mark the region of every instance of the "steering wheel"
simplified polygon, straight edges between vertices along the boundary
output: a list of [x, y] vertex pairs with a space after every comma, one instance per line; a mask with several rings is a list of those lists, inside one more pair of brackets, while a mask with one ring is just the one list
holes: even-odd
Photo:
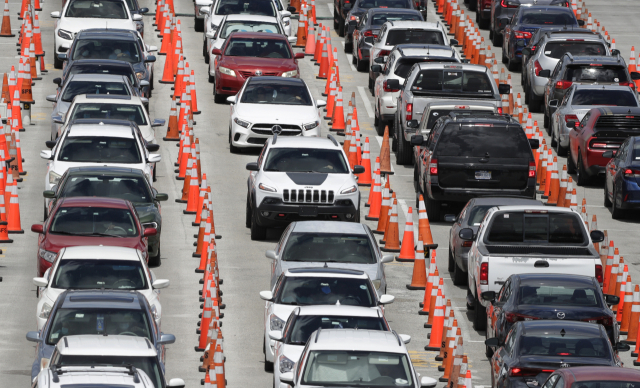
[[130, 283], [134, 289], [136, 287], [136, 283], [129, 279], [120, 279], [113, 283], [114, 287], [115, 286], [120, 283]]
[[[107, 231], [111, 230], [112, 231], [121, 231], [125, 236], [127, 233], [127, 232], [124, 228], [117, 226], [112, 226], [112, 228], [111, 229], [107, 229]], [[114, 234], [119, 235], [119, 233], [116, 233]]]
[[124, 332], [122, 332], [117, 335], [126, 335], [135, 336], [137, 337], [138, 335], [132, 332], [128, 331]]

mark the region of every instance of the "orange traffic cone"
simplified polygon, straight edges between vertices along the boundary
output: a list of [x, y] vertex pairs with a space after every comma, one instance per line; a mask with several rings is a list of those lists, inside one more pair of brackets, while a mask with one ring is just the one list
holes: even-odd
[[446, 382], [450, 380], [453, 363], [453, 359], [455, 354], [455, 349], [457, 341], [461, 336], [461, 329], [457, 325], [457, 320], [454, 320], [453, 326], [447, 339], [443, 362], [444, 368], [444, 375], [438, 379], [440, 382]]
[[384, 132], [383, 139], [380, 151], [380, 173], [387, 175], [392, 175], [393, 173], [391, 166], [390, 157], [389, 134], [389, 126], [387, 125]]
[[[435, 305], [437, 297], [437, 292], [440, 292], [443, 296], [444, 298], [443, 292], [444, 294], [443, 285], [443, 278], [439, 277], [438, 278], [438, 283], [434, 282], [432, 288], [432, 297], [430, 301], [430, 305], [429, 310], [431, 311], [435, 311]], [[426, 323], [424, 325], [425, 328], [431, 328], [433, 324], [433, 320], [434, 318], [435, 317], [430, 314], [428, 319]], [[436, 297], [434, 297], [434, 290], [437, 290], [435, 294]]]
[[329, 58], [327, 49], [328, 49], [327, 45], [327, 41], [326, 40], [323, 44], [323, 45], [320, 63], [320, 68], [318, 76], [315, 78], [322, 79], [326, 79], [328, 74], [329, 68]]
[[0, 37], [15, 37], [15, 36], [11, 31], [10, 15], [9, 10], [9, 5], [8, 0], [5, 0], [5, 3], [3, 16], [2, 25], [0, 29]]
[[316, 43], [313, 23], [309, 23], [307, 38], [304, 54], [306, 55], [304, 56], [313, 56], [316, 50]]
[[559, 196], [560, 192], [560, 184], [558, 175], [557, 164], [557, 157], [554, 156], [549, 190], [549, 194], [547, 202], [545, 205], [553, 206], [557, 206]]
[[631, 280], [630, 276], [628, 276], [626, 282], [624, 293], [624, 300], [621, 299], [622, 309], [621, 320], [619, 321], [620, 325], [620, 334], [627, 334], [629, 329], [630, 321], [631, 309], [633, 305], [633, 300], [634, 286]]
[[334, 111], [332, 117], [332, 122], [331, 131], [343, 131], [345, 128], [344, 112], [343, 105], [343, 96], [342, 87], [340, 86], [337, 93], [337, 98]]
[[422, 240], [425, 244], [429, 245], [433, 244], [433, 240], [427, 213], [426, 210], [424, 201], [422, 193], [419, 197], [419, 229], [418, 227], [419, 233], [419, 240]]
[[616, 253], [616, 249], [614, 246], [614, 240], [609, 240], [609, 246], [607, 258], [605, 264], [605, 268], [603, 280], [603, 292], [606, 294], [609, 286], [609, 280], [611, 272], [614, 259], [614, 254]]
[[634, 344], [637, 342], [638, 330], [638, 322], [640, 318], [640, 289], [639, 285], [635, 285], [635, 288], [633, 293], [633, 297], [630, 316], [629, 321], [629, 325], [627, 333], [627, 338], [625, 342]]
[[619, 249], [615, 247], [614, 252], [613, 260], [611, 263], [610, 273], [608, 279], [605, 279], [606, 285], [602, 292], [607, 294], [612, 293], [615, 287], [615, 283], [617, 280], [618, 271], [620, 258], [619, 253]]
[[414, 241], [413, 223], [412, 214], [412, 207], [409, 207], [408, 212], [406, 215], [406, 222], [404, 230], [402, 244], [401, 248], [400, 253], [396, 258], [397, 261], [402, 262], [412, 262], [415, 260]]
[[400, 252], [400, 246], [398, 224], [397, 204], [395, 200], [391, 208], [391, 215], [389, 219], [388, 226], [388, 234], [385, 234], [385, 246], [380, 249], [384, 252]]
[[373, 189], [370, 194], [371, 202], [369, 212], [365, 219], [370, 221], [379, 220], [382, 201], [381, 192], [380, 178], [379, 171], [375, 178], [374, 184], [373, 185]]
[[[389, 212], [391, 205], [391, 201], [390, 197], [388, 180], [383, 190], [381, 206], [380, 211], [380, 215], [378, 219], [377, 229], [372, 232], [378, 234], [384, 234], [387, 224], [389, 216]], [[375, 176], [379, 179], [379, 176]]]
[[418, 240], [417, 247], [415, 251], [415, 256], [412, 277], [411, 283], [406, 285], [406, 288], [410, 290], [422, 290], [426, 288], [427, 281], [427, 277], [426, 262], [429, 259], [425, 257], [424, 253], [423, 242], [420, 240]]
[[306, 12], [300, 12], [299, 17], [297, 35], [297, 40], [294, 46], [295, 47], [306, 47], [307, 36], [306, 35], [307, 21], [307, 17], [305, 13]]
[[13, 179], [13, 183], [10, 189], [11, 194], [8, 212], [8, 233], [13, 234], [21, 234], [25, 231], [21, 228], [20, 211], [18, 196], [18, 192], [17, 181]]
[[557, 206], [560, 207], [564, 207], [564, 205], [566, 197], [568, 182], [567, 166], [563, 165], [560, 182], [559, 192], [558, 197]]
[[358, 175], [358, 186], [371, 186], [372, 181], [371, 170], [370, 152], [369, 139], [367, 136], [365, 140], [363, 155], [362, 160], [362, 165], [365, 171]]
[[443, 296], [441, 290], [438, 289], [436, 298], [436, 302], [435, 307], [433, 313], [433, 321], [431, 325], [430, 342], [423, 348], [427, 351], [439, 351], [440, 349], [444, 327], [444, 307], [442, 301]]
[[[187, 208], [182, 212], [185, 214], [196, 214], [198, 209], [197, 208], [199, 197], [200, 191], [198, 186], [197, 171], [197, 164], [193, 162], [191, 170], [191, 177], [189, 180], [188, 199], [187, 204]], [[195, 153], [195, 143], [192, 148]], [[194, 160], [193, 158], [190, 160]]]
[[[429, 274], [427, 280], [427, 284], [425, 289], [425, 293], [423, 298], [423, 302], [419, 303], [422, 310], [419, 311], [419, 315], [428, 315], [430, 312], [431, 300], [434, 294], [434, 284], [436, 284], [436, 289], [439, 275], [435, 261], [435, 251], [432, 252], [429, 268]], [[436, 293], [437, 296], [437, 290]]]

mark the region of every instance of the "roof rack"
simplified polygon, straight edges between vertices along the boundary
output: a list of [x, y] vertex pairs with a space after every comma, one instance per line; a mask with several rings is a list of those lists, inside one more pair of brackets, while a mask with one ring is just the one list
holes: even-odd
[[87, 94], [84, 96], [88, 99], [110, 99], [127, 100], [131, 100], [131, 96], [127, 95], [123, 95], [105, 94]]
[[327, 137], [328, 139], [332, 141], [332, 142], [335, 146], [339, 146], [339, 144], [335, 138], [330, 134], [328, 134]]
[[87, 370], [80, 370], [84, 373], [91, 372], [103, 373], [104, 371], [94, 369], [97, 367], [104, 367], [127, 368], [127, 374], [133, 376], [133, 382], [137, 384], [140, 383], [139, 375], [136, 367], [131, 364], [122, 365], [104, 364], [71, 365], [63, 366], [59, 364], [51, 366], [52, 378], [53, 383], [59, 383], [59, 375], [66, 373], [76, 372], [73, 370], [63, 370], [62, 367], [87, 367]]

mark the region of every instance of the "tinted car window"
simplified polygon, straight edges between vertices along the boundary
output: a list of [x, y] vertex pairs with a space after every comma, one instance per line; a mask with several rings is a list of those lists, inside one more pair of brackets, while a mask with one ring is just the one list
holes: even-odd
[[417, 93], [424, 92], [450, 92], [470, 94], [480, 94], [493, 95], [492, 83], [487, 74], [483, 72], [467, 71], [456, 69], [432, 69], [428, 70], [422, 70], [417, 76], [412, 87], [412, 91]]
[[142, 106], [134, 104], [120, 104], [98, 103], [81, 103], [76, 105], [68, 121], [85, 118], [90, 119], [115, 119], [126, 120], [135, 122], [138, 126], [148, 125]]
[[418, 58], [407, 58], [405, 59], [401, 59], [396, 65], [394, 72], [397, 75], [403, 78], [407, 78], [410, 71], [414, 64], [418, 63], [429, 62], [459, 62], [454, 58], [436, 58], [432, 59]]
[[125, 138], [91, 137], [67, 137], [64, 142], [58, 156], [58, 160], [68, 162], [83, 162], [106, 163], [141, 163], [141, 159], [135, 139]]
[[105, 59], [118, 60], [133, 63], [138, 63], [142, 59], [136, 42], [131, 40], [116, 40], [106, 39], [102, 40], [94, 39], [82, 39], [76, 43], [73, 53], [73, 60], [86, 59]]
[[304, 148], [272, 148], [269, 151], [264, 168], [265, 171], [322, 173], [332, 173], [345, 174], [349, 172], [348, 166], [341, 152], [336, 150]]
[[94, 18], [117, 19], [127, 19], [128, 15], [123, 1], [108, 1], [104, 0], [100, 1], [90, 0], [75, 0], [69, 4], [66, 12], [65, 17], [84, 18]]
[[554, 12], [544, 9], [536, 9], [532, 10], [522, 10], [519, 22], [520, 24], [543, 25], [567, 25], [572, 26], [577, 24], [574, 15], [566, 12]]
[[357, 7], [365, 9], [374, 8], [410, 8], [410, 4], [408, 0], [360, 0], [357, 5]]
[[51, 287], [61, 289], [112, 289], [135, 290], [148, 289], [147, 281], [142, 264], [138, 261], [130, 260], [129, 261], [100, 259], [101, 260], [70, 259], [61, 261], [52, 280]]
[[565, 74], [564, 79], [569, 81], [576, 82], [584, 81], [591, 82], [627, 82], [626, 68], [624, 66], [614, 65], [588, 64], [582, 65], [568, 65]]
[[225, 51], [225, 55], [232, 56], [256, 57], [273, 58], [283, 58], [290, 59], [291, 55], [288, 44], [284, 40], [266, 39], [234, 38], [228, 44]]
[[220, 0], [214, 14], [219, 15], [246, 14], [261, 15], [275, 17], [276, 15], [276, 10], [274, 9], [274, 5], [271, 0], [252, 0], [248, 1], [228, 0]]
[[599, 337], [588, 337], [576, 336], [568, 333], [563, 336], [559, 335], [544, 335], [536, 336], [532, 335], [522, 336], [520, 339], [520, 355], [525, 356], [529, 355], [534, 356], [569, 357], [589, 357], [610, 359], [611, 355], [608, 348], [607, 339]]
[[371, 25], [377, 26], [382, 25], [386, 22], [391, 21], [423, 21], [422, 17], [416, 14], [374, 14], [372, 18]]
[[410, 29], [409, 30], [403, 29], [392, 29], [387, 36], [386, 45], [393, 45], [413, 43], [444, 45], [444, 39], [441, 31]]
[[151, 194], [143, 178], [134, 176], [125, 177], [102, 176], [71, 176], [66, 182], [59, 197], [98, 196], [117, 198], [128, 200], [134, 203], [147, 203], [152, 201]]
[[640, 160], [640, 142], [635, 142], [633, 145], [633, 150], [632, 159], [633, 161]]
[[595, 105], [618, 106], [631, 106], [635, 107], [638, 106], [637, 101], [634, 95], [631, 91], [598, 89], [599, 90], [589, 89], [581, 89], [583, 90], [578, 90], [574, 93], [571, 101], [571, 105]]
[[598, 42], [582, 42], [568, 41], [566, 42], [549, 42], [545, 45], [544, 52], [545, 56], [557, 59], [561, 58], [566, 53], [570, 53], [575, 56], [579, 55], [600, 56], [606, 55], [607, 51], [603, 44]]
[[277, 25], [272, 23], [261, 22], [241, 21], [229, 21], [225, 23], [222, 32], [221, 30], [220, 38], [226, 39], [231, 32], [254, 32], [277, 33], [281, 33]]
[[356, 329], [386, 331], [386, 327], [382, 318], [372, 317], [326, 316], [298, 316], [292, 329], [290, 337], [288, 339], [287, 343], [292, 344], [304, 345], [312, 333], [320, 328], [325, 329]]
[[296, 105], [304, 105], [308, 106], [312, 105], [312, 100], [305, 85], [301, 83], [285, 83], [281, 84], [257, 82], [250, 82], [245, 88], [241, 100], [242, 103], [261, 104]]
[[281, 288], [276, 298], [276, 303], [291, 305], [334, 305], [338, 303], [344, 305], [371, 307], [375, 306], [376, 301], [367, 279], [351, 278], [299, 277], [285, 277]]
[[508, 126], [499, 124], [465, 125], [450, 123], [444, 130], [436, 146], [436, 151], [439, 156], [472, 157], [485, 157], [488, 152], [490, 157], [499, 158], [526, 158], [531, 155], [530, 146], [523, 131], [518, 126]]
[[150, 378], [156, 388], [161, 388], [165, 387], [162, 371], [158, 361], [156, 357], [140, 357], [118, 356], [83, 355], [83, 356], [68, 355], [57, 357], [56, 363], [62, 366], [79, 365], [83, 366], [96, 365], [105, 365], [124, 366], [131, 365], [138, 369], [143, 370]]
[[494, 113], [493, 110], [484, 110], [450, 109], [435, 109], [429, 111], [429, 115], [427, 120], [426, 127], [427, 129], [431, 129], [434, 125], [438, 118], [446, 116], [453, 112], [459, 117], [461, 116], [480, 115], [491, 115]]
[[49, 232], [56, 234], [61, 234], [83, 236], [131, 237], [137, 235], [137, 228], [132, 213], [127, 209], [118, 209], [94, 207], [63, 207], [56, 212], [50, 228]]
[[122, 66], [110, 66], [86, 65], [82, 64], [78, 65], [74, 64], [71, 67], [67, 76], [69, 77], [74, 74], [109, 74], [122, 75], [127, 76], [132, 84], [135, 85], [135, 76], [130, 68]]
[[542, 214], [526, 214], [522, 212], [506, 212], [496, 215], [493, 219], [488, 236], [488, 241], [506, 243], [539, 242], [581, 244], [585, 241], [582, 229], [580, 217], [573, 214], [560, 213]]
[[287, 242], [282, 258], [283, 261], [320, 262], [335, 262], [369, 264], [376, 264], [376, 259], [369, 238], [365, 235], [335, 234], [337, 233], [299, 233], [293, 232]]
[[121, 82], [107, 82], [85, 81], [72, 81], [66, 85], [65, 90], [61, 98], [64, 102], [71, 102], [75, 96], [79, 95], [88, 94], [122, 95], [130, 95], [129, 91], [125, 84]]
[[545, 285], [540, 286], [526, 285], [521, 285], [518, 294], [518, 303], [522, 305], [561, 305], [572, 306], [597, 307], [600, 305], [596, 296], [595, 288], [585, 288], [581, 286]]

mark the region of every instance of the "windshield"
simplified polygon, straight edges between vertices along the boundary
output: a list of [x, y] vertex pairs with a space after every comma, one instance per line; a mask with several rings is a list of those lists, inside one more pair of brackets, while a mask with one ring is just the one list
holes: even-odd
[[568, 65], [565, 73], [564, 80], [575, 82], [605, 82], [616, 83], [627, 82], [627, 77], [626, 68], [620, 65], [583, 64], [585, 65]]
[[293, 232], [289, 237], [282, 256], [282, 261], [317, 262], [332, 262], [366, 264], [376, 264], [376, 258], [368, 236], [361, 234], [313, 233], [297, 233]]
[[236, 38], [229, 41], [224, 54], [230, 56], [258, 57], [269, 58], [283, 58], [288, 59], [292, 58], [288, 43], [284, 40], [268, 39]]
[[261, 15], [275, 17], [276, 15], [276, 10], [272, 0], [220, 0], [214, 14], [219, 15], [244, 14]]
[[630, 91], [619, 90], [593, 89], [584, 89], [582, 90], [577, 90], [573, 95], [571, 105], [596, 105], [619, 106], [630, 106], [634, 107], [638, 106], [635, 95]]
[[264, 167], [264, 171], [291, 172], [326, 173], [341, 174], [345, 174], [349, 173], [349, 167], [344, 158], [342, 152], [337, 150], [304, 148], [270, 148]]
[[342, 278], [332, 277], [328, 278], [320, 277], [305, 277], [289, 276], [284, 279], [275, 303], [291, 305], [333, 305], [337, 304], [370, 307], [376, 306], [376, 300], [370, 287], [368, 279], [352, 278]]
[[494, 205], [489, 205], [485, 206], [476, 206], [471, 209], [469, 213], [468, 225], [473, 226], [479, 226], [482, 222], [487, 212], [491, 208], [496, 206]]
[[387, 37], [386, 45], [393, 45], [413, 43], [428, 44], [434, 44], [441, 45], [445, 44], [443, 35], [441, 31], [437, 30], [407, 29], [393, 29], [388, 32]]
[[49, 231], [55, 234], [65, 234], [81, 236], [131, 237], [137, 236], [138, 232], [135, 220], [129, 209], [121, 209], [94, 207], [63, 207], [56, 212]]
[[488, 76], [485, 72], [468, 71], [464, 71], [459, 68], [453, 68], [422, 70], [415, 79], [411, 89], [414, 93], [419, 94], [426, 93], [445, 94], [449, 93], [458, 95], [463, 94], [493, 96], [493, 90], [492, 83]]
[[569, 12], [555, 12], [548, 9], [532, 9], [528, 10], [523, 10], [518, 24], [541, 25], [561, 25], [573, 26], [578, 25], [575, 16]]
[[54, 360], [57, 365], [66, 366], [80, 365], [84, 366], [91, 365], [101, 365], [124, 366], [131, 365], [138, 369], [143, 370], [150, 378], [156, 388], [165, 388], [164, 377], [159, 363], [156, 356], [141, 357], [117, 356], [85, 355], [76, 356], [72, 355], [62, 356], [58, 354], [57, 360]]
[[58, 161], [71, 162], [112, 163], [125, 164], [138, 163], [142, 163], [135, 139], [123, 138], [95, 137], [67, 137], [64, 142], [58, 156]]
[[73, 0], [68, 6], [64, 17], [81, 18], [92, 18], [115, 19], [128, 19], [128, 14], [124, 2], [120, 1], [106, 0]]
[[83, 259], [67, 259], [60, 262], [51, 283], [51, 288], [64, 289], [106, 289], [137, 290], [148, 289], [147, 278], [141, 262], [133, 260]]
[[423, 20], [421, 16], [417, 14], [409, 13], [390, 13], [386, 14], [382, 13], [375, 13], [372, 17], [370, 24], [373, 26], [380, 26], [387, 22], [398, 21], [421, 21]]
[[437, 109], [429, 110], [429, 114], [426, 125], [425, 129], [431, 130], [437, 120], [441, 117], [446, 116], [453, 112], [459, 117], [469, 116], [474, 115], [487, 115], [489, 116], [494, 114], [495, 109], [487, 110], [478, 110], [466, 109], [463, 107], [459, 108], [449, 109]]
[[360, 0], [357, 5], [357, 7], [365, 9], [374, 8], [410, 8], [409, 0]]
[[411, 368], [406, 355], [394, 353], [347, 351], [310, 351], [301, 382], [306, 385], [321, 386], [380, 387], [413, 387]]
[[564, 42], [550, 42], [545, 45], [544, 52], [545, 56], [557, 59], [561, 58], [566, 53], [570, 53], [575, 56], [583, 55], [596, 56], [605, 56], [607, 53], [606, 49], [602, 43], [598, 42], [585, 42], [568, 41]]
[[66, 85], [65, 89], [61, 98], [64, 102], [71, 102], [76, 95], [90, 94], [121, 95], [130, 95], [129, 90], [123, 82], [107, 82], [85, 81], [72, 81]]
[[144, 178], [132, 176], [128, 177], [98, 176], [71, 176], [66, 180], [60, 197], [97, 196], [118, 198], [130, 201], [134, 203], [148, 203], [152, 201], [152, 197]]
[[481, 158], [485, 157], [496, 158], [528, 158], [531, 154], [530, 146], [522, 129], [518, 126], [509, 126], [500, 124], [466, 125], [460, 125], [456, 123], [450, 123], [445, 128], [436, 146], [436, 151], [439, 156], [464, 157]]
[[541, 305], [599, 307], [600, 305], [597, 298], [595, 289], [591, 288], [585, 288], [581, 286], [551, 284], [549, 285], [521, 285], [519, 290], [518, 301], [520, 305]]
[[494, 216], [489, 231], [487, 239], [489, 242], [512, 243], [533, 242], [571, 244], [583, 244], [586, 240], [582, 230], [582, 223], [581, 219], [578, 215], [567, 213], [527, 214], [523, 212], [503, 212]]
[[110, 74], [127, 76], [132, 84], [136, 86], [136, 80], [133, 71], [130, 67], [120, 66], [115, 66], [111, 67], [94, 64], [90, 65], [78, 65], [74, 63], [70, 68], [67, 78], [74, 74]]
[[358, 329], [369, 330], [388, 331], [383, 319], [384, 318], [374, 317], [326, 316], [310, 316], [305, 315], [297, 317], [289, 335], [285, 340], [285, 344], [304, 345], [312, 333], [320, 328], [325, 329]]
[[102, 40], [90, 39], [82, 39], [77, 42], [73, 51], [73, 60], [86, 59], [105, 59], [118, 60], [133, 63], [137, 63], [141, 61], [141, 56], [136, 42], [131, 40], [118, 40], [106, 39]]
[[142, 105], [126, 104], [92, 103], [82, 103], [76, 105], [67, 122], [77, 119], [81, 119], [85, 118], [90, 119], [118, 119], [131, 121], [135, 122], [138, 126], [144, 126], [148, 124]]
[[613, 381], [606, 378], [608, 377], [603, 377], [603, 380], [597, 381], [586, 381], [574, 382], [571, 386], [571, 388], [640, 388], [640, 381]]
[[277, 25], [273, 23], [262, 22], [242, 21], [229, 21], [225, 23], [219, 37], [223, 39], [227, 39], [228, 35], [234, 32], [254, 32], [277, 33], [281, 33]]
[[312, 106], [312, 101], [305, 84], [296, 82], [288, 82], [279, 84], [260, 82], [250, 82], [245, 88], [241, 99], [241, 103], [260, 104], [291, 105], [297, 105]]
[[522, 336], [520, 339], [520, 355], [525, 356], [529, 355], [534, 356], [581, 357], [591, 357], [609, 359], [611, 358], [607, 343], [607, 339], [599, 337], [591, 337], [575, 336], [570, 333], [564, 334], [562, 335], [556, 335], [550, 334], [546, 336]]

